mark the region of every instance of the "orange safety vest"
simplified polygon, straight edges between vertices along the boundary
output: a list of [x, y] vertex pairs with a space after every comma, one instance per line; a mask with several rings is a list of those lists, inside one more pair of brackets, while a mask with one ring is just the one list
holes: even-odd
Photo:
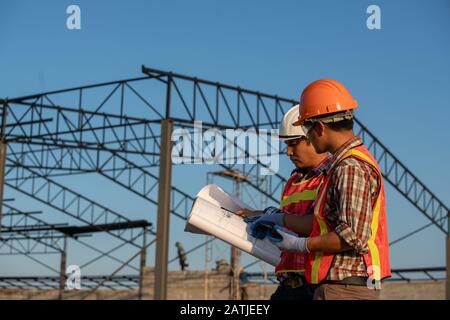
[[[363, 256], [367, 269], [368, 277], [374, 280], [379, 280], [390, 277], [391, 273], [389, 259], [389, 253], [388, 232], [386, 218], [385, 191], [381, 172], [376, 161], [363, 144], [351, 149], [345, 153], [339, 161], [349, 157], [354, 157], [367, 163], [376, 169], [380, 177], [381, 185], [373, 210], [371, 225], [371, 235], [368, 244], [369, 252]], [[318, 251], [309, 253], [307, 257], [305, 276], [308, 282], [316, 285], [326, 278], [332, 265], [335, 254]], [[334, 230], [323, 213], [323, 209], [326, 202], [326, 196], [332, 172], [336, 164], [325, 177], [314, 208], [314, 213], [313, 228], [310, 237], [322, 236]]]
[[[280, 207], [283, 211], [289, 214], [304, 215], [311, 213], [313, 204], [317, 196], [320, 184], [323, 178], [323, 174], [304, 180], [299, 181], [301, 182], [296, 183], [300, 176], [299, 173], [294, 173], [287, 182], [283, 192]], [[306, 256], [304, 253], [282, 252], [281, 255], [281, 259], [275, 270], [276, 273], [294, 272], [299, 273], [303, 273], [305, 270]]]

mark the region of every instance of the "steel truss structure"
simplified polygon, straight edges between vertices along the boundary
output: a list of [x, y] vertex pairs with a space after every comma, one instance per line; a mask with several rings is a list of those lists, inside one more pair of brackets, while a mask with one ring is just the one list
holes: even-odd
[[[162, 235], [168, 232], [168, 222], [159, 225], [161, 218], [170, 214], [185, 221], [194, 200], [194, 194], [171, 182], [171, 165], [167, 166], [172, 150], [167, 144], [174, 129], [181, 128], [195, 135], [195, 124], [201, 122], [203, 131], [216, 127], [224, 138], [226, 129], [263, 130], [277, 129], [285, 111], [295, 104], [296, 100], [179, 74], [142, 66], [142, 77], [121, 80], [0, 100], [2, 116], [0, 166], [0, 196], [2, 200], [4, 187], [38, 203], [76, 223], [72, 226], [47, 221], [37, 217], [40, 212], [30, 212], [11, 204], [4, 199], [0, 216], [1, 238], [0, 249], [8, 248], [0, 254], [20, 254], [29, 256], [39, 253], [64, 253], [64, 241], [68, 238], [78, 240], [76, 228], [96, 232], [101, 232], [117, 242], [119, 246], [130, 246], [139, 250], [146, 246], [142, 241], [155, 217], [151, 213], [158, 214], [158, 224], [156, 243], [162, 261], [156, 261], [156, 269], [167, 270], [167, 239]], [[406, 199], [437, 228], [447, 235], [449, 231], [449, 208], [359, 120], [355, 118], [355, 130], [378, 161], [385, 179]], [[137, 220], [128, 218], [138, 214], [122, 213], [60, 182], [66, 177], [91, 174], [95, 175], [137, 196], [148, 204], [148, 214], [139, 216]], [[244, 184], [264, 199], [277, 203], [286, 179], [282, 174], [261, 175], [261, 168], [270, 169], [268, 164], [254, 158], [248, 163], [219, 163], [224, 170], [239, 170], [243, 176], [253, 176]], [[99, 259], [107, 257], [122, 263], [127, 262], [114, 256], [113, 250], [103, 251], [85, 242], [83, 243], [100, 254]], [[159, 290], [164, 299], [164, 283]], [[240, 153], [252, 158], [245, 149]], [[170, 181], [165, 186], [159, 181]], [[187, 252], [200, 249], [201, 245]], [[230, 141], [237, 148], [236, 142]]]

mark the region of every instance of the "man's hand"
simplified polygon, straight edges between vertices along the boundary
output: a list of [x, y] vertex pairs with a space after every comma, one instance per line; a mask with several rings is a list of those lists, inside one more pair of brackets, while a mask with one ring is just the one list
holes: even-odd
[[268, 235], [269, 240], [283, 251], [290, 252], [298, 252], [305, 253], [309, 252], [307, 245], [307, 238], [298, 237], [297, 235], [282, 228], [276, 225], [275, 225], [272, 233]]
[[262, 211], [258, 210], [259, 211], [253, 211], [245, 209], [239, 210], [235, 212], [235, 214], [244, 218], [259, 217], [259, 219], [254, 218], [252, 219], [247, 219], [251, 222], [258, 221], [264, 221], [283, 226], [284, 224], [284, 212], [277, 208], [273, 207], [268, 207]]
[[285, 212], [275, 207], [267, 207], [263, 212], [263, 214], [256, 222], [267, 224], [267, 223], [275, 225], [284, 226], [284, 220]]
[[271, 231], [274, 225], [278, 225], [283, 226], [284, 224], [284, 217], [285, 213], [279, 209], [274, 207], [269, 207], [264, 210], [262, 215], [258, 217], [247, 218], [245, 222], [251, 223], [250, 230], [250, 234], [254, 237], [258, 239], [264, 239]]
[[242, 217], [242, 218], [246, 218], [251, 217], [258, 216], [262, 215], [263, 211], [257, 210], [258, 211], [253, 211], [245, 209], [243, 209], [235, 212], [235, 214]]

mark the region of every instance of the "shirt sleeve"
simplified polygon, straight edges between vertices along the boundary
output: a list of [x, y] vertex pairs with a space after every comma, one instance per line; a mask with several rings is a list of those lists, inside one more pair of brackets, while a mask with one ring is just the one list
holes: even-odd
[[335, 196], [337, 207], [337, 218], [335, 232], [350, 246], [359, 254], [364, 254], [368, 252], [368, 241], [371, 237], [372, 205], [373, 191], [377, 187], [372, 185], [374, 181], [371, 177], [370, 172], [357, 163], [349, 163], [336, 168], [334, 175]]

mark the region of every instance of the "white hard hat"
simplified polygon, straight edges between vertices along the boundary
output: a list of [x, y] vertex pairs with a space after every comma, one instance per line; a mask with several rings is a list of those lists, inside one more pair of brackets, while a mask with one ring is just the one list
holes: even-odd
[[284, 141], [292, 140], [297, 139], [306, 135], [301, 126], [294, 126], [293, 123], [298, 120], [299, 114], [299, 105], [295, 105], [290, 109], [286, 112], [281, 123], [279, 133], [279, 138]]

